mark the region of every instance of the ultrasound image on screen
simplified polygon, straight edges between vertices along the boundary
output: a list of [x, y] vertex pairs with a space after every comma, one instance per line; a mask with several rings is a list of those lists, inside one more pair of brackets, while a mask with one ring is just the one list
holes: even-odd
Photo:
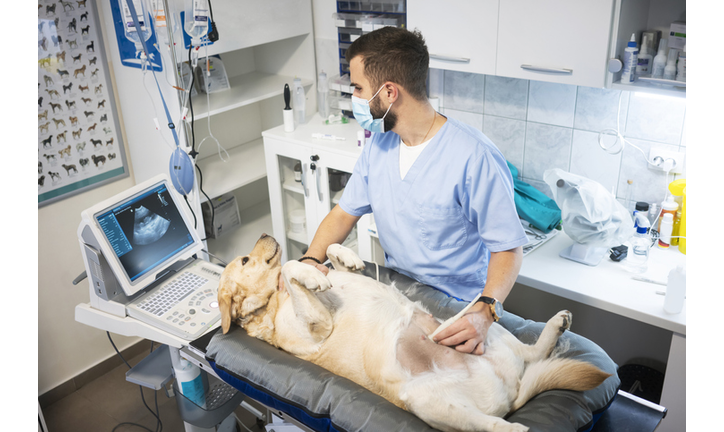
[[99, 223], [130, 280], [133, 281], [152, 270], [193, 243], [193, 238], [187, 229], [186, 225], [167, 188], [162, 185], [97, 217]]

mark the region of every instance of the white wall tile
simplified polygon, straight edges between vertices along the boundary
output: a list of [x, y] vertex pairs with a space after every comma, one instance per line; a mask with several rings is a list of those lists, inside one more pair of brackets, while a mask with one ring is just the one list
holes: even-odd
[[568, 171], [569, 167], [572, 133], [573, 129], [556, 126], [528, 122], [527, 124], [523, 170], [525, 179], [543, 180], [543, 174], [547, 169], [558, 168]]
[[[630, 92], [625, 91], [602, 89], [586, 87], [579, 87], [576, 102], [574, 128], [584, 130], [597, 132], [606, 129], [617, 129], [619, 122], [621, 132], [625, 130], [626, 121], [628, 110]], [[620, 116], [619, 113], [619, 99], [620, 101]]]
[[453, 118], [462, 122], [477, 129], [478, 130], [483, 131], [483, 115], [476, 113], [445, 108], [444, 107], [442, 114], [450, 118]]
[[618, 188], [623, 194], [625, 184], [629, 179], [633, 180], [634, 191], [633, 196], [634, 201], [656, 202], [659, 203], [664, 199], [669, 183], [675, 179], [675, 175], [669, 175], [667, 180], [666, 172], [650, 169], [648, 166], [647, 158], [651, 147], [659, 148], [670, 151], [678, 151], [678, 146], [658, 143], [644, 140], [632, 139], [627, 139], [633, 144], [640, 148], [644, 153], [631, 146], [627, 145], [622, 152], [621, 165], [621, 169], [618, 181]]
[[631, 94], [627, 121], [624, 135], [627, 137], [678, 145], [680, 144], [686, 108], [686, 100], [681, 98], [667, 97], [637, 92]]
[[483, 115], [483, 131], [501, 151], [507, 160], [517, 168], [521, 177], [526, 175], [523, 171], [523, 163], [525, 139], [526, 125], [525, 121], [487, 115]]
[[[614, 155], [609, 154], [601, 148], [598, 142], [598, 133], [578, 130], [574, 130], [571, 149], [571, 155], [570, 172], [597, 182], [601, 184], [607, 191], [617, 191], [618, 180], [621, 162], [621, 153]], [[623, 193], [617, 193], [617, 196], [621, 197]]]
[[502, 117], [524, 120], [526, 119], [528, 100], [528, 80], [493, 76], [486, 76], [485, 83], [484, 114]]
[[444, 107], [459, 110], [483, 114], [484, 86], [484, 81], [485, 75], [452, 71], [444, 71], [444, 93], [445, 91]]
[[567, 127], [573, 127], [574, 121], [577, 87], [564, 84], [530, 81], [529, 90], [529, 99], [527, 116], [527, 120], [529, 121]]

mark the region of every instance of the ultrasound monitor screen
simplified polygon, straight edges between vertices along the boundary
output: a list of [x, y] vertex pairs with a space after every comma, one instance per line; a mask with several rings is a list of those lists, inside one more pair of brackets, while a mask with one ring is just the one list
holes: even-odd
[[129, 279], [131, 283], [193, 244], [194, 240], [188, 229], [165, 184], [161, 184], [128, 201], [97, 215], [96, 219]]

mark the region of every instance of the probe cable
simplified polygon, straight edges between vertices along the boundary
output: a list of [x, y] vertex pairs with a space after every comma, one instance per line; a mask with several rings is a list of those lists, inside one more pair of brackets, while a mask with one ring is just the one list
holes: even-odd
[[[143, 389], [141, 385], [139, 385], [139, 389], [141, 393], [141, 397], [144, 405], [149, 412], [157, 419], [156, 432], [161, 432], [163, 428], [158, 407], [157, 394], [154, 390], [154, 396], [156, 409], [155, 413], [147, 404], [143, 393]], [[108, 338], [116, 353], [130, 370], [132, 368], [117, 348], [111, 337], [110, 333], [106, 331]], [[127, 425], [136, 426], [144, 429], [150, 432], [154, 432], [145, 426], [138, 424], [130, 422], [123, 422], [116, 425], [112, 431], [113, 432], [119, 427], [123, 425]], [[151, 351], [153, 351], [153, 342], [151, 342]]]

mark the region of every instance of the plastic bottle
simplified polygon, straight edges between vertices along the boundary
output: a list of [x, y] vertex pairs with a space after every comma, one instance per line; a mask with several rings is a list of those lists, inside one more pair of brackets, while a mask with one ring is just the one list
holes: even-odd
[[306, 120], [305, 116], [305, 112], [306, 98], [304, 89], [301, 82], [301, 78], [295, 77], [293, 83], [294, 90], [293, 91], [293, 103], [294, 117], [296, 125], [304, 124]]
[[635, 273], [642, 273], [646, 271], [648, 267], [648, 263], [649, 253], [651, 245], [651, 241], [647, 233], [650, 225], [645, 213], [637, 212], [635, 216], [636, 230], [635, 234], [629, 239], [630, 249], [624, 262], [628, 271]]
[[644, 36], [642, 41], [641, 50], [637, 57], [636, 76], [647, 76], [651, 74], [653, 62], [653, 58], [648, 49], [648, 36]]
[[678, 239], [680, 229], [682, 212], [679, 210], [675, 213], [672, 231], [671, 242], [670, 244], [673, 246], [679, 246], [679, 237]]
[[668, 195], [666, 199], [662, 203], [661, 208], [661, 212], [659, 216], [659, 220], [657, 228], [658, 231], [661, 232], [661, 224], [666, 213], [672, 214], [672, 219], [679, 207], [679, 206], [675, 199], [673, 195]]
[[328, 82], [326, 73], [323, 70], [319, 75], [317, 88], [318, 94], [317, 100], [319, 113], [322, 119], [326, 119], [330, 116], [329, 97], [328, 99], [329, 91]]
[[638, 60], [638, 49], [636, 43], [635, 32], [628, 43], [627, 47], [624, 52], [624, 64], [622, 73], [621, 78], [621, 84], [630, 84], [634, 82], [635, 76], [635, 72]]
[[670, 80], [675, 80], [676, 74], [676, 63], [678, 56], [678, 50], [674, 49], [669, 49], [666, 65], [664, 69], [663, 79]]
[[[641, 212], [643, 215], [647, 215], [649, 208], [649, 204], [645, 202], [636, 202], [635, 207], [635, 211]], [[633, 214], [634, 220], [634, 227], [636, 226], [635, 213]]]
[[686, 254], [686, 179], [678, 179], [669, 184], [669, 191], [676, 197], [680, 198], [681, 204], [679, 209], [681, 214], [679, 218], [678, 239], [678, 249], [682, 254]]
[[686, 269], [682, 264], [673, 269], [669, 272], [666, 295], [664, 302], [664, 311], [670, 314], [677, 314], [682, 311], [686, 294]]
[[679, 56], [677, 67], [676, 81], [686, 82], [686, 45], [684, 45], [683, 52]]
[[664, 70], [667, 60], [667, 51], [668, 43], [667, 39], [661, 39], [659, 45], [657, 55], [654, 57], [652, 69], [652, 78], [663, 78]]
[[663, 215], [659, 229], [659, 238], [657, 243], [660, 248], [664, 249], [668, 249], [670, 245], [672, 232], [673, 228], [673, 216], [670, 212]]

